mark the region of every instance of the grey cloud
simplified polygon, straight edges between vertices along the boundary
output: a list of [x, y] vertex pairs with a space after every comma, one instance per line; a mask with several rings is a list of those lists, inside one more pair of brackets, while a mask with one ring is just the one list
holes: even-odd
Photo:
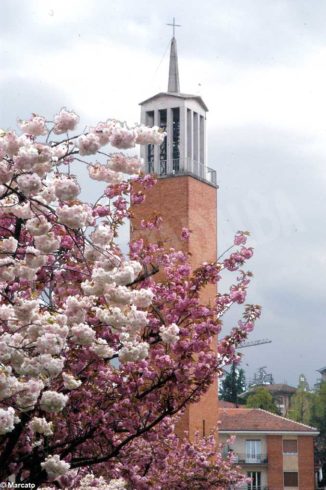
[[[239, 229], [252, 230], [256, 253], [249, 266], [255, 276], [247, 301], [261, 303], [264, 309], [262, 318], [251, 338], [271, 337], [272, 344], [243, 350], [250, 375], [256, 367], [267, 364], [277, 381], [286, 380], [294, 385], [300, 372], [304, 372], [312, 383], [316, 378], [315, 370], [326, 363], [323, 351], [326, 278], [324, 256], [326, 234], [324, 226], [325, 194], [324, 154], [312, 153], [313, 136], [299, 134], [293, 127], [286, 131], [260, 125], [228, 126], [219, 130], [215, 122], [223, 123], [216, 100], [209, 102], [208, 138], [210, 165], [217, 169], [219, 184], [219, 247], [221, 252], [231, 243], [233, 233]], [[44, 25], [37, 21], [37, 12], [30, 6], [38, 4], [16, 0], [3, 0], [1, 4], [2, 67], [12, 74], [1, 85], [1, 127], [15, 127], [17, 117], [27, 117], [32, 110], [51, 117], [63, 104], [70, 107], [66, 87], [62, 91], [51, 84], [51, 74], [47, 70], [47, 58], [62, 51], [67, 52], [80, 42], [115, 42], [118, 48], [123, 45], [155, 54], [159, 63], [171, 33], [165, 24], [174, 16], [182, 26], [178, 32], [179, 60], [196, 59], [214, 64], [216, 71], [222, 70], [224, 64], [232, 67], [233, 73], [255, 66], [301, 64], [305, 58], [324, 46], [326, 35], [324, 27], [326, 4], [323, 0], [316, 0], [312, 3], [305, 0], [236, 0], [232, 2], [209, 0], [198, 2], [156, 2], [141, 0], [136, 3], [128, 0], [85, 2], [89, 7], [86, 18], [74, 17], [68, 21], [58, 21], [55, 6], [50, 20]], [[20, 56], [33, 61], [33, 54], [41, 55], [44, 65], [44, 78], [32, 81], [18, 72]], [[84, 169], [80, 169], [81, 180], [87, 184], [87, 199], [96, 193], [94, 183], [90, 184]], [[156, 66], [140, 67], [136, 76], [146, 79], [153, 74]], [[225, 329], [230, 328], [238, 317], [239, 308], [225, 318]], [[111, 94], [109, 89], [104, 102], [109, 107]], [[129, 95], [136, 105], [140, 98], [137, 94]], [[110, 60], [103, 59], [103, 63], [110, 64]], [[124, 243], [128, 239], [124, 231]], [[82, 107], [74, 109], [84, 112]]]

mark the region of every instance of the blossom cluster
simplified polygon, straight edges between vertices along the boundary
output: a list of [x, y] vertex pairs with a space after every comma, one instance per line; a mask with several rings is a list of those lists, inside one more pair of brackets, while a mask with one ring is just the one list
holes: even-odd
[[[157, 128], [129, 127], [116, 121], [101, 123], [80, 136], [69, 135], [77, 126], [80, 117], [63, 107], [50, 124], [44, 117], [35, 114], [28, 120], [19, 120], [22, 135], [12, 131], [0, 133], [0, 222], [1, 228], [0, 255], [0, 289], [2, 300], [0, 304], [0, 399], [4, 404], [0, 411], [0, 435], [10, 433], [20, 421], [20, 413], [37, 413], [29, 425], [32, 434], [47, 437], [53, 435], [54, 425], [50, 417], [63, 411], [69, 402], [70, 394], [84, 383], [72, 367], [67, 354], [76, 350], [95, 359], [107, 359], [119, 354], [120, 362], [136, 361], [148, 357], [149, 344], [141, 338], [141, 331], [147, 323], [145, 309], [152, 303], [153, 293], [145, 288], [131, 289], [127, 286], [135, 280], [142, 270], [141, 264], [123, 258], [112, 242], [115, 228], [128, 215], [121, 197], [116, 210], [111, 212], [108, 197], [94, 205], [85, 204], [78, 199], [81, 189], [76, 177], [71, 174], [70, 167], [77, 154], [81, 157], [94, 154], [106, 144], [119, 149], [132, 148], [140, 142], [144, 144], [163, 141], [164, 134]], [[120, 153], [112, 153], [105, 168], [108, 173], [103, 180], [116, 183], [122, 182], [124, 174], [140, 174], [143, 163], [136, 157], [128, 157]], [[64, 474], [69, 466], [56, 455], [50, 455], [41, 465], [52, 479]], [[107, 329], [114, 329], [121, 334], [114, 342], [108, 342]], [[86, 161], [91, 177], [96, 178], [98, 164]], [[51, 132], [55, 135], [67, 134], [63, 141], [48, 140]]]
[[[245, 234], [237, 233], [234, 252], [221, 263], [205, 264], [193, 272], [187, 254], [139, 239], [131, 244], [129, 256], [123, 254], [116, 243], [120, 225], [132, 216], [129, 201], [134, 206], [142, 204], [146, 194], [155, 183], [154, 177], [142, 175], [142, 161], [136, 156], [125, 156], [120, 150], [131, 149], [138, 144], [161, 144], [165, 134], [158, 128], [132, 127], [114, 120], [98, 124], [81, 134], [75, 134], [79, 119], [75, 113], [64, 108], [50, 122], [35, 113], [29, 120], [19, 120], [21, 134], [12, 131], [0, 132], [0, 459], [0, 480], [13, 476], [19, 481], [41, 484], [54, 480], [64, 488], [103, 488], [119, 490], [130, 487], [137, 489], [145, 488], [139, 475], [145, 459], [132, 472], [128, 452], [138, 438], [144, 437], [144, 448], [166, 417], [173, 417], [189, 403], [198, 401], [223, 365], [236, 357], [236, 347], [252, 328], [259, 313], [259, 307], [245, 307], [244, 317], [220, 343], [217, 356], [212, 347], [212, 339], [221, 329], [221, 316], [235, 303], [244, 304], [251, 274], [240, 272], [237, 281], [226, 294], [219, 293], [211, 305], [202, 304], [200, 291], [208, 284], [217, 284], [223, 268], [239, 271], [252, 254], [252, 249], [245, 246]], [[96, 203], [83, 202], [79, 197], [82, 189], [76, 174], [80, 165], [86, 165], [91, 179], [107, 184]], [[140, 228], [145, 232], [158, 230], [163, 220], [157, 215], [150, 221], [143, 219]], [[191, 232], [185, 228], [180, 231], [183, 240], [191, 240]], [[127, 472], [116, 457], [129, 461]], [[95, 475], [77, 472], [92, 467]], [[104, 152], [105, 145], [114, 149]]]

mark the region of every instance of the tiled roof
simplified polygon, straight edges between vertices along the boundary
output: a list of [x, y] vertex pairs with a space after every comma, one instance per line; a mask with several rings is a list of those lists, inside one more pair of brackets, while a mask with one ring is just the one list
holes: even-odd
[[238, 396], [241, 398], [245, 398], [252, 393], [254, 393], [257, 389], [261, 388], [265, 388], [268, 391], [273, 395], [282, 394], [286, 395], [286, 394], [290, 395], [296, 392], [296, 388], [286, 384], [264, 384], [260, 385], [254, 385], [249, 388], [248, 391], [244, 392]]
[[236, 404], [235, 403], [222, 400], [219, 399], [219, 407], [222, 408], [236, 408]]
[[269, 385], [261, 385], [265, 388], [272, 393], [294, 393], [296, 392], [296, 388], [293, 387], [286, 384], [271, 384]]
[[221, 423], [219, 427], [219, 431], [235, 432], [242, 431], [282, 432], [308, 433], [306, 432], [316, 433], [317, 429], [301, 423], [296, 422], [258, 408], [225, 408], [221, 407], [219, 411], [219, 419]]

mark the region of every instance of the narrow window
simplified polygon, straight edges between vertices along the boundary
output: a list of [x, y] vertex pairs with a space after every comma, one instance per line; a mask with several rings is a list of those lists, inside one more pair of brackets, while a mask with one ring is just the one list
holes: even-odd
[[[147, 149], [146, 162], [148, 168], [148, 172], [154, 172], [154, 145], [150, 144], [151, 145], [147, 145]], [[154, 111], [147, 111], [146, 114], [146, 125], [150, 127], [154, 127]]]
[[[160, 174], [162, 175], [166, 175], [167, 171], [167, 137], [165, 136], [164, 140], [160, 146]], [[164, 110], [159, 110], [159, 127], [164, 131], [166, 131], [167, 125], [167, 111], [166, 109]]]
[[251, 472], [247, 472], [248, 479], [249, 478], [251, 478], [251, 482], [247, 484], [247, 490], [261, 490], [261, 472], [253, 471], [249, 471]]
[[175, 173], [179, 173], [180, 163], [180, 108], [173, 108], [172, 111], [172, 150], [173, 170]]
[[261, 440], [246, 440], [246, 463], [260, 463], [262, 458], [261, 455]]
[[205, 419], [203, 419], [202, 424], [202, 429], [203, 437], [207, 436], [206, 435]]

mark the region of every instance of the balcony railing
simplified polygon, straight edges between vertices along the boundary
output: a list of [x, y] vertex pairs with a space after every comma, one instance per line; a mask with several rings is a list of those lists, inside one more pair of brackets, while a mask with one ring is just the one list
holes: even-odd
[[[241, 487], [237, 487], [236, 490], [269, 490], [269, 488], [268, 486], [260, 485], [251, 485], [249, 484]], [[235, 488], [236, 487], [231, 487], [227, 490], [234, 490]]]
[[166, 176], [179, 175], [192, 175], [210, 183], [216, 185], [217, 183], [217, 176], [215, 170], [205, 166], [203, 163], [187, 158], [187, 159], [159, 160], [159, 168], [155, 168], [154, 161], [146, 162], [146, 170], [150, 173], [155, 173], [162, 177]]
[[266, 464], [268, 463], [268, 459], [266, 454], [259, 454], [255, 456], [254, 457], [239, 453], [235, 453], [233, 457], [235, 463], [238, 464], [255, 465]]

